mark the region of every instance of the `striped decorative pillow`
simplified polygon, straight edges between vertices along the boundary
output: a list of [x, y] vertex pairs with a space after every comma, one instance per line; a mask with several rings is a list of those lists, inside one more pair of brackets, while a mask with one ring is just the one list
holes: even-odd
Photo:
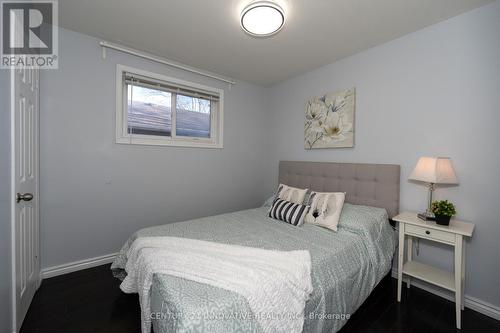
[[299, 226], [303, 224], [305, 216], [309, 210], [309, 206], [304, 205], [295, 203], [278, 198], [276, 198], [269, 212], [269, 217], [286, 222], [295, 226]]

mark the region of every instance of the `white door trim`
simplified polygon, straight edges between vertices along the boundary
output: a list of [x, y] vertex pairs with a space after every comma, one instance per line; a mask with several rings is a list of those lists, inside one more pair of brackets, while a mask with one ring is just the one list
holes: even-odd
[[16, 135], [15, 126], [15, 69], [11, 69], [10, 72], [10, 133], [10, 139], [11, 165], [10, 169], [11, 193], [10, 197], [11, 203], [11, 210], [10, 208], [11, 216], [11, 296], [12, 328], [12, 332], [17, 332], [17, 317], [16, 294], [16, 242], [15, 237], [16, 233], [15, 226], [15, 203], [14, 199], [16, 194], [15, 183], [15, 169], [16, 165], [15, 160], [15, 133]]

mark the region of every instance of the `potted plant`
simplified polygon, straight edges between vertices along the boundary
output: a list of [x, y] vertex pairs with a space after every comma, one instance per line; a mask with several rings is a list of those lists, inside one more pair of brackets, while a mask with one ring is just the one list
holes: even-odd
[[450, 220], [452, 216], [456, 215], [455, 205], [447, 200], [442, 200], [440, 201], [434, 201], [431, 206], [431, 210], [434, 214], [436, 223], [442, 225], [449, 225]]

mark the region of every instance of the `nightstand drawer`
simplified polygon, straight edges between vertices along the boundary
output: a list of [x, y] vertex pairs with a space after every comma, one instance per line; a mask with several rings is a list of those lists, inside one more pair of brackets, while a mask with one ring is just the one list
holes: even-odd
[[417, 226], [409, 224], [406, 224], [405, 229], [405, 233], [412, 234], [419, 237], [424, 238], [435, 240], [447, 243], [454, 244], [455, 242], [455, 234], [424, 227]]

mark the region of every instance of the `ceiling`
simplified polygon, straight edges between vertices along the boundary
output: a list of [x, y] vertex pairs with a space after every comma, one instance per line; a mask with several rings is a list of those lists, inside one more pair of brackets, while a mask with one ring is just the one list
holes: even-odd
[[250, 0], [59, 0], [60, 23], [62, 27], [145, 51], [166, 58], [220, 74], [262, 85], [269, 85], [333, 62], [340, 59], [488, 3], [493, 0], [279, 0], [286, 9], [287, 20], [283, 29], [275, 36], [263, 39], [247, 36], [239, 26], [239, 12]]

